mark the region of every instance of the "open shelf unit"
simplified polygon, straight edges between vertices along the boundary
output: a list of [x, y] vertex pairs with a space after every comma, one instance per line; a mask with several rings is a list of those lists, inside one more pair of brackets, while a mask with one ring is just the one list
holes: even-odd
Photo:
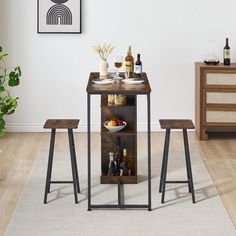
[[[100, 180], [102, 184], [122, 183], [129, 184], [133, 184], [137, 183], [137, 105], [136, 107], [137, 100], [136, 95], [126, 95], [126, 105], [112, 105], [108, 104], [108, 95], [101, 95], [101, 176]], [[127, 150], [127, 158], [126, 158], [130, 172], [130, 176], [108, 176], [109, 160], [109, 152], [116, 152], [116, 145], [118, 137], [120, 140], [120, 145], [121, 155], [124, 148], [128, 149]], [[114, 133], [109, 132], [104, 126], [104, 122], [115, 117], [122, 120], [127, 122], [127, 125], [122, 131]]]

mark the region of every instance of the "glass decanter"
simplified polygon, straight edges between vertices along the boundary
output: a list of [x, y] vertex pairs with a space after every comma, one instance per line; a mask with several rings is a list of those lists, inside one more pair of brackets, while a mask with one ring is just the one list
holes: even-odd
[[217, 65], [219, 63], [219, 59], [216, 55], [213, 50], [213, 40], [209, 40], [209, 51], [207, 55], [204, 60], [204, 63], [208, 65]]

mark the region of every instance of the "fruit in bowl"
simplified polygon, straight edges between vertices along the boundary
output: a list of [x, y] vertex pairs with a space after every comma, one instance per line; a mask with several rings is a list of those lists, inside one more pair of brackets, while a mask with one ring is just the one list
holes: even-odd
[[122, 130], [127, 124], [126, 122], [118, 119], [113, 119], [109, 120], [105, 122], [104, 123], [104, 127], [105, 127], [111, 132], [118, 132]]

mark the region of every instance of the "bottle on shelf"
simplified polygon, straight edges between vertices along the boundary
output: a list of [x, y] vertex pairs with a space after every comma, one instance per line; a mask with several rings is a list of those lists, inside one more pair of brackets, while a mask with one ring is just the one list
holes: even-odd
[[141, 78], [142, 68], [142, 63], [140, 59], [140, 54], [137, 54], [137, 59], [135, 63], [135, 74], [136, 78]]
[[116, 140], [116, 146], [115, 157], [115, 161], [117, 166], [116, 171], [117, 171], [116, 175], [120, 175], [120, 165], [122, 161], [121, 148], [121, 142], [120, 137], [117, 137]]
[[114, 152], [109, 152], [109, 165], [108, 172], [108, 176], [115, 176], [117, 173], [117, 165], [114, 159]]
[[120, 164], [120, 175], [123, 176], [128, 176], [130, 173], [128, 166], [127, 154], [127, 150], [125, 147], [123, 150], [123, 160]]
[[229, 46], [229, 41], [227, 37], [226, 39], [226, 44], [225, 44], [223, 56], [224, 60], [224, 65], [230, 65], [231, 63], [231, 50]]
[[129, 46], [128, 49], [127, 56], [125, 58], [125, 72], [129, 73], [129, 77], [132, 77], [134, 70], [134, 59], [132, 55], [131, 46]]

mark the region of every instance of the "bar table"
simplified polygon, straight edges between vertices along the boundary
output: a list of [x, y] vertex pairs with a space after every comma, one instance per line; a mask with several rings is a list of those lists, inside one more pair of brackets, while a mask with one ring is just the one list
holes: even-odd
[[[141, 78], [144, 82], [140, 84], [127, 84], [120, 81], [112, 84], [102, 85], [95, 84], [93, 81], [99, 80], [99, 73], [95, 72], [91, 72], [89, 78], [86, 91], [87, 93], [87, 130], [88, 134], [87, 139], [88, 158], [87, 162], [88, 166], [88, 212], [92, 209], [111, 208], [119, 209], [134, 208], [138, 209], [143, 208], [151, 212], [151, 134], [150, 101], [151, 88], [146, 73], [142, 73]], [[102, 175], [100, 180], [102, 184], [117, 184], [118, 188], [118, 204], [92, 204], [91, 193], [91, 95], [101, 95], [101, 135], [102, 139], [101, 148]], [[123, 184], [137, 184], [137, 104], [137, 95], [146, 95], [147, 99], [147, 157], [148, 165], [147, 172], [148, 174], [147, 203], [141, 204], [124, 204], [122, 201]], [[129, 144], [130, 152], [131, 176], [107, 176], [107, 166], [106, 159], [102, 156], [108, 153], [108, 147], [114, 146], [114, 141], [119, 136], [124, 141], [125, 145]], [[111, 133], [103, 127], [103, 123], [109, 114], [114, 111], [120, 114], [125, 121], [127, 121], [127, 126], [121, 132], [115, 133]], [[126, 95], [126, 105], [122, 106], [110, 106], [107, 101], [110, 94]], [[121, 76], [125, 76], [121, 72]]]

